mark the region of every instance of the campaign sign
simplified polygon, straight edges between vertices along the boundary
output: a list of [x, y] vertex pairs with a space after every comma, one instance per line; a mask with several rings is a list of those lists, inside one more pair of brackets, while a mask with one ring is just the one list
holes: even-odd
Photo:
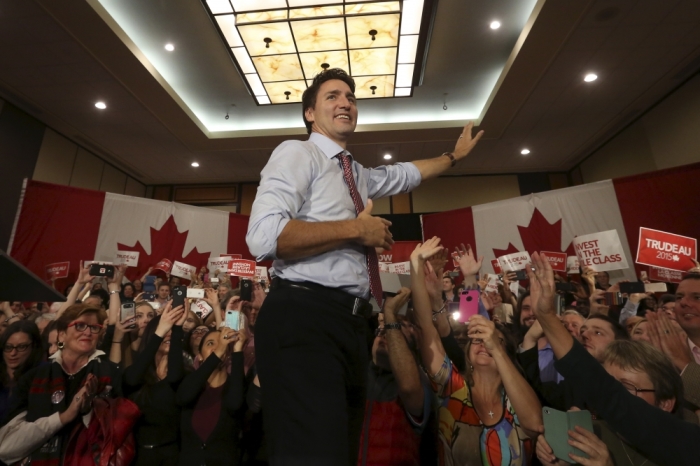
[[267, 267], [260, 266], [256, 266], [255, 269], [255, 276], [254, 278], [259, 281], [262, 280], [268, 281]]
[[114, 262], [115, 265], [125, 265], [128, 267], [134, 267], [138, 266], [138, 261], [140, 252], [136, 251], [117, 251]]
[[221, 257], [228, 257], [232, 259], [242, 259], [242, 255], [240, 254], [221, 254]]
[[389, 266], [392, 264], [385, 262], [379, 262], [379, 271], [382, 272], [389, 273]]
[[565, 272], [567, 271], [567, 257], [566, 253], [556, 252], [552, 252], [542, 251], [542, 253], [546, 255], [554, 271]]
[[642, 264], [673, 270], [682, 271], [686, 271], [695, 266], [691, 260], [697, 258], [697, 240], [693, 238], [678, 235], [661, 231], [641, 227], [640, 230], [636, 262]]
[[498, 262], [498, 259], [494, 259], [490, 261], [492, 262], [491, 263], [495, 274], [501, 274], [502, 272], [502, 270]]
[[408, 261], [389, 265], [389, 273], [398, 274], [410, 275], [410, 262]]
[[458, 268], [459, 266], [459, 253], [455, 251], [451, 253], [454, 268]]
[[221, 272], [228, 270], [229, 263], [234, 259], [227, 256], [223, 256], [219, 257], [210, 257], [208, 261], [208, 268], [210, 274], [214, 274], [217, 269]]
[[589, 267], [596, 272], [625, 269], [629, 267], [618, 235], [617, 230], [609, 230], [607, 231], [574, 237], [573, 241], [576, 253], [581, 267]]
[[566, 264], [567, 274], [579, 274], [580, 270], [580, 264], [577, 256], [568, 256], [567, 259]]
[[170, 272], [172, 276], [183, 278], [188, 280], [192, 278], [192, 274], [196, 274], [196, 267], [191, 265], [186, 264], [178, 261], [175, 261], [173, 264], [171, 272]]
[[498, 280], [498, 275], [494, 275], [490, 274], [488, 276], [488, 280], [487, 284], [485, 288], [485, 291], [490, 292], [498, 292], [498, 285], [502, 283]]
[[241, 277], [248, 277], [250, 278], [255, 277], [256, 269], [256, 262], [252, 260], [238, 259], [233, 259], [229, 264], [228, 273], [231, 275]]
[[53, 263], [46, 266], [46, 272], [49, 279], [51, 280], [68, 277], [69, 270], [70, 266], [70, 262], [66, 261], [66, 262]]
[[653, 267], [653, 266], [649, 268], [649, 279], [654, 281], [658, 281], [676, 283], [681, 283], [683, 276], [683, 272], [679, 271], [661, 268]]
[[200, 299], [195, 301], [191, 306], [191, 310], [198, 314], [201, 319], [205, 319], [213, 310], [211, 306], [203, 300]]
[[509, 254], [502, 256], [498, 258], [498, 262], [503, 272], [507, 272], [521, 270], [525, 269], [526, 267], [531, 261], [530, 254], [526, 251]]
[[160, 270], [166, 273], [170, 273], [170, 271], [172, 267], [172, 263], [173, 262], [168, 259], [164, 258], [158, 262], [154, 268], [154, 270]]

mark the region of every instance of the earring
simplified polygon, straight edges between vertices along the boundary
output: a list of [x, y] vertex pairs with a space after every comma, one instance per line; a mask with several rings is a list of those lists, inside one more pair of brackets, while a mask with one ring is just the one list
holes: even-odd
[[62, 341], [58, 341], [60, 342], [57, 342], [57, 346], [59, 350], [62, 350], [64, 347], [64, 343]]
[[473, 373], [474, 367], [473, 369], [473, 365], [470, 365], [470, 371], [472, 371]]

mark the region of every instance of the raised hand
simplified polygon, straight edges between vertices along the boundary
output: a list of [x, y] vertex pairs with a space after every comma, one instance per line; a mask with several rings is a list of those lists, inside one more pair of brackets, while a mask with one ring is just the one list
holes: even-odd
[[489, 295], [486, 291], [482, 291], [480, 295], [482, 303], [487, 311], [492, 311], [495, 307], [493, 301]]
[[654, 346], [667, 355], [676, 368], [681, 372], [694, 358], [689, 347], [687, 334], [683, 331], [669, 319], [665, 312], [647, 312], [646, 317], [649, 324], [648, 331], [651, 342]]
[[609, 311], [609, 306], [604, 304], [600, 304], [598, 301], [604, 299], [605, 291], [598, 289], [593, 289], [592, 293], [589, 298], [590, 310], [590, 315], [598, 314], [602, 314], [607, 315]]
[[592, 293], [595, 288], [595, 282], [596, 272], [589, 267], [585, 266], [587, 267], [584, 267], [582, 273], [581, 278], [586, 281], [589, 287], [589, 293]]
[[691, 258], [691, 260], [694, 264], [694, 267], [693, 267], [686, 272], [690, 273], [700, 273], [700, 262], [697, 260]]
[[77, 282], [78, 283], [82, 285], [89, 283], [96, 277], [92, 276], [89, 273], [90, 267], [89, 265], [82, 268], [81, 267], [79, 274]]
[[554, 274], [550, 263], [545, 254], [541, 254], [534, 252], [531, 256], [532, 261], [531, 266], [525, 267], [530, 281], [530, 294], [534, 312], [537, 316], [547, 314], [556, 314], [556, 309], [554, 301], [555, 289], [555, 285]]
[[380, 247], [386, 250], [390, 250], [394, 242], [392, 235], [389, 230], [391, 223], [387, 220], [380, 217], [372, 216], [373, 201], [368, 199], [364, 210], [358, 215], [356, 220], [359, 231], [359, 237], [357, 242], [365, 246], [372, 247]]
[[444, 247], [440, 245], [440, 238], [434, 237], [425, 242], [417, 245], [411, 255], [411, 261], [412, 265], [415, 269], [422, 268], [424, 263], [436, 254], [443, 250]]
[[469, 122], [464, 128], [462, 133], [456, 143], [453, 153], [454, 156], [457, 161], [467, 156], [475, 146], [480, 139], [485, 134], [483, 130], [479, 131], [476, 136], [472, 137], [472, 131], [474, 126], [474, 122]]
[[437, 253], [429, 259], [429, 262], [436, 275], [439, 276], [441, 275], [448, 261], [448, 253], [447, 249], [443, 249], [443, 250]]
[[228, 345], [233, 342], [237, 342], [240, 337], [241, 332], [225, 327], [221, 327], [214, 352], [222, 360], [226, 354]]
[[160, 316], [160, 320], [155, 332], [157, 336], [163, 337], [170, 331], [173, 325], [180, 320], [185, 312], [184, 306], [182, 305], [172, 309], [172, 299], [166, 303]]
[[220, 305], [217, 290], [216, 290], [212, 288], [205, 288], [205, 295], [202, 299], [213, 308], [216, 307], [220, 307]]
[[474, 315], [469, 318], [468, 336], [473, 339], [481, 339], [488, 353], [492, 355], [494, 351], [503, 350], [501, 339], [495, 331], [495, 323], [480, 315]]
[[431, 301], [435, 303], [442, 302], [442, 284], [441, 280], [436, 273], [431, 265], [431, 261], [427, 261], [424, 266], [425, 278], [425, 284]]
[[462, 242], [461, 247], [455, 249], [458, 255], [458, 261], [460, 269], [465, 278], [469, 276], [473, 276], [477, 274], [481, 268], [483, 260], [483, 255], [477, 259], [473, 252], [471, 245], [467, 245], [466, 249]]
[[395, 316], [396, 312], [407, 302], [411, 294], [411, 290], [408, 288], [402, 287], [395, 296], [387, 298], [384, 305], [384, 311], [385, 315], [390, 315]]

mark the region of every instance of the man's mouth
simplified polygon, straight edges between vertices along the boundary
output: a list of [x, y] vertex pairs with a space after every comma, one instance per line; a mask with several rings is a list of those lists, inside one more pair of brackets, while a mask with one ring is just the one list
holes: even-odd
[[335, 115], [335, 119], [339, 119], [350, 120], [350, 116], [345, 114]]

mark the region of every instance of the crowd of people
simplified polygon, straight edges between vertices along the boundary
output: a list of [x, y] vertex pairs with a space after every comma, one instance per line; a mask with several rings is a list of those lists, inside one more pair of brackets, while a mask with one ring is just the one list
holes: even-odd
[[[370, 465], [566, 464], [575, 462], [586, 465], [697, 464], [700, 434], [700, 268], [690, 270], [672, 294], [629, 294], [621, 305], [605, 306], [603, 293], [616, 293], [620, 283], [610, 284], [608, 274], [584, 268], [580, 275], [555, 275], [547, 261], [535, 253], [528, 280], [518, 282], [512, 272], [498, 277], [496, 290], [486, 291], [489, 279], [470, 247], [457, 249], [459, 269], [446, 271], [448, 252], [435, 237], [418, 246], [411, 256], [411, 285], [385, 300], [382, 312], [368, 319], [368, 380], [358, 463]], [[86, 266], [62, 303], [2, 302], [0, 381], [0, 460], [9, 465], [29, 460], [38, 464], [80, 464], [97, 454], [121, 459], [114, 464], [266, 464], [262, 390], [256, 369], [254, 340], [257, 315], [266, 297], [266, 280], [254, 284], [251, 301], [244, 301], [225, 273], [216, 284], [205, 273], [193, 277], [187, 287], [203, 289], [210, 315], [194, 312], [193, 299], [173, 308], [170, 289], [181, 281], [169, 276], [157, 279], [154, 300], [143, 301], [142, 280], [126, 281], [122, 266], [111, 279], [90, 276]], [[547, 441], [542, 407], [563, 411], [587, 410], [593, 413], [593, 433], [579, 427], [568, 432], [569, 443], [586, 455], [557, 458]], [[469, 289], [479, 290], [479, 313], [465, 320], [447, 312], [448, 305]], [[225, 327], [226, 310], [242, 311], [238, 330]], [[122, 304], [134, 303], [134, 315], [122, 320]], [[569, 291], [557, 291], [556, 283], [570, 283]], [[556, 310], [555, 301], [562, 299], [566, 308]], [[407, 313], [398, 313], [408, 303]]]

